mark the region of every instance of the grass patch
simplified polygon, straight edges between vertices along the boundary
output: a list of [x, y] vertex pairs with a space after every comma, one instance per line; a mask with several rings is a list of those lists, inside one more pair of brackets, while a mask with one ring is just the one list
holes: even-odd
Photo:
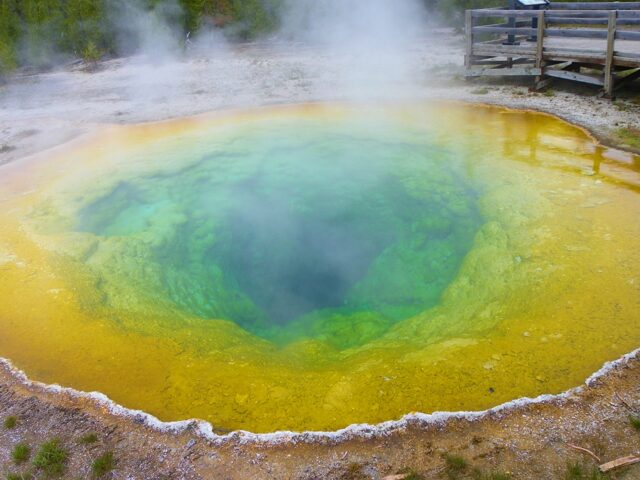
[[31, 451], [29, 445], [25, 442], [21, 442], [16, 444], [13, 449], [11, 453], [11, 457], [13, 461], [17, 466], [27, 461], [30, 455]]
[[640, 149], [640, 128], [628, 127], [624, 128], [620, 128], [615, 131], [616, 137], [623, 143], [635, 149]]
[[425, 477], [412, 469], [406, 468], [405, 468], [401, 470], [396, 473], [400, 475], [405, 475], [403, 479], [404, 480], [425, 480]]
[[18, 422], [18, 418], [15, 416], [9, 416], [4, 419], [3, 423], [3, 427], [6, 429], [12, 429], [16, 427]]
[[473, 477], [474, 480], [513, 480], [510, 474], [499, 472], [494, 472], [486, 473], [479, 471], [475, 471]]
[[542, 92], [542, 95], [547, 97], [551, 97], [555, 96], [555, 92], [551, 89], [547, 89]]
[[605, 475], [599, 471], [597, 467], [586, 467], [581, 464], [577, 462], [567, 464], [567, 466], [564, 477], [564, 480], [605, 480], [609, 478]]
[[63, 448], [59, 439], [55, 438], [42, 444], [33, 461], [33, 465], [44, 472], [47, 476], [59, 476], [64, 472], [68, 458], [68, 454], [67, 450]]
[[83, 445], [87, 445], [92, 444], [97, 442], [98, 438], [97, 434], [95, 432], [91, 432], [86, 434], [85, 434], [78, 439], [78, 443]]
[[114, 469], [115, 465], [115, 460], [112, 451], [105, 453], [96, 459], [92, 464], [92, 472], [96, 477], [100, 477], [106, 474]]
[[477, 95], [484, 95], [489, 93], [489, 89], [485, 87], [480, 87], [482, 88], [477, 88], [471, 91], [470, 93]]
[[368, 478], [363, 471], [363, 465], [354, 462], [349, 464], [346, 468], [345, 472], [342, 474], [341, 479], [344, 480], [363, 480]]
[[636, 415], [630, 415], [629, 417], [629, 421], [631, 425], [635, 430], [640, 431], [640, 416]]
[[6, 477], [7, 480], [33, 480], [34, 476], [29, 472], [24, 472], [26, 473], [8, 473]]
[[445, 462], [445, 471], [449, 479], [455, 479], [459, 478], [462, 474], [466, 472], [469, 466], [467, 461], [461, 456], [453, 454], [446, 453], [443, 457]]

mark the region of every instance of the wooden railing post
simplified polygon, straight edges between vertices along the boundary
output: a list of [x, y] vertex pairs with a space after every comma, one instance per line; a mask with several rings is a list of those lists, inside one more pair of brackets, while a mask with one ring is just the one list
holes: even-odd
[[604, 72], [604, 93], [607, 97], [611, 97], [613, 94], [614, 80], [613, 73], [614, 51], [616, 31], [617, 15], [617, 10], [613, 10], [609, 12], [608, 21], [607, 44], [606, 56]]
[[[537, 17], [536, 49], [535, 67], [539, 69], [543, 68], [544, 42], [545, 16], [545, 10], [539, 10]], [[541, 69], [541, 74], [535, 77], [534, 81], [537, 89], [542, 79], [542, 71]]]
[[545, 10], [539, 10], [537, 17], [536, 50], [536, 68], [540, 68], [542, 67], [544, 47], [544, 40], [545, 18]]
[[466, 44], [465, 63], [465, 67], [467, 70], [471, 68], [472, 64], [473, 48], [473, 19], [471, 10], [466, 10], [465, 15], [465, 24]]

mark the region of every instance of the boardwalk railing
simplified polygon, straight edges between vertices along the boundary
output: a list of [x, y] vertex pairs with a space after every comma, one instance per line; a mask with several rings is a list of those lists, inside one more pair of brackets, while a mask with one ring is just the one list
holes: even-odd
[[553, 3], [543, 10], [512, 10], [503, 8], [466, 10], [466, 38], [465, 75], [469, 77], [486, 75], [503, 76], [535, 76], [536, 88], [543, 88], [555, 77], [601, 86], [603, 95], [612, 96], [615, 89], [640, 76], [640, 2], [585, 2], [565, 3]]

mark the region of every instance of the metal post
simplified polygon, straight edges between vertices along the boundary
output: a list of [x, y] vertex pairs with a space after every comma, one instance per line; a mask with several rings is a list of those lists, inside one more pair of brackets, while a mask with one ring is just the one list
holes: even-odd
[[[517, 45], [520, 43], [515, 41], [515, 35], [511, 33], [507, 35], [507, 41], [502, 43], [505, 45]], [[507, 28], [516, 28], [516, 17], [507, 17]], [[516, 0], [509, 0], [509, 9], [515, 10], [517, 7]]]

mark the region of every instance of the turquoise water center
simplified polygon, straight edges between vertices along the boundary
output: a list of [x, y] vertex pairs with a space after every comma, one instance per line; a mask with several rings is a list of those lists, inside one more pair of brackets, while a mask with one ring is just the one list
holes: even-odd
[[417, 103], [409, 105], [299, 105], [212, 114], [152, 124], [105, 126], [63, 148], [0, 169], [0, 354], [36, 380], [103, 393], [125, 407], [144, 410], [163, 420], [206, 419], [218, 433], [238, 429], [260, 432], [340, 429], [354, 423], [380, 423], [413, 412], [482, 410], [520, 397], [561, 392], [580, 384], [606, 361], [637, 348], [640, 288], [639, 157], [598, 145], [587, 133], [551, 116], [478, 105]]
[[[437, 304], [441, 293], [455, 275], [482, 221], [477, 205], [478, 191], [454, 153], [423, 140], [418, 142], [388, 125], [349, 125], [310, 122], [302, 125], [259, 125], [227, 137], [222, 145], [205, 136], [158, 153], [157, 164], [166, 165], [191, 157], [186, 166], [167, 173], [155, 173], [123, 179], [81, 210], [76, 229], [105, 237], [140, 239], [149, 250], [145, 254], [156, 265], [161, 287], [154, 293], [197, 317], [231, 320], [256, 335], [272, 340], [290, 340], [300, 336], [333, 337], [333, 343], [346, 347], [382, 334], [391, 325]], [[334, 336], [344, 325], [359, 325], [356, 336], [351, 327], [348, 339]], [[131, 264], [147, 270], [149, 263]]]

